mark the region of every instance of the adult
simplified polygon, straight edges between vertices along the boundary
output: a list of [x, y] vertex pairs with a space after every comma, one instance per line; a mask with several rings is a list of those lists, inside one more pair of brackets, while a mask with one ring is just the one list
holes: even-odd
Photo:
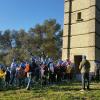
[[87, 82], [87, 88], [89, 91], [89, 74], [90, 68], [90, 64], [88, 60], [86, 60], [86, 56], [82, 56], [82, 61], [80, 63], [79, 68], [81, 72], [82, 78], [82, 90], [85, 90], [85, 85]]

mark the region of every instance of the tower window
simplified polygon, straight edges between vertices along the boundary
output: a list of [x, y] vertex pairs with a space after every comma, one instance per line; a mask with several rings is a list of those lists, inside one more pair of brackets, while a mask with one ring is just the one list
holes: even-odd
[[77, 19], [81, 19], [81, 13], [80, 11], [77, 15]]
[[82, 18], [82, 14], [83, 13], [79, 12], [77, 14], [77, 21], [82, 21], [83, 19]]

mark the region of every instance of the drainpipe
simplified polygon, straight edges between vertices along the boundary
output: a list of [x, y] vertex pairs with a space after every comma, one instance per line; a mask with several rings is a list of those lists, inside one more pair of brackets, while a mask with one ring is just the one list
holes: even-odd
[[68, 44], [67, 51], [68, 49], [67, 54], [67, 58], [70, 58], [70, 50], [71, 38], [71, 19], [72, 15], [71, 17], [72, 9], [72, 0], [69, 0], [69, 17], [68, 30]]

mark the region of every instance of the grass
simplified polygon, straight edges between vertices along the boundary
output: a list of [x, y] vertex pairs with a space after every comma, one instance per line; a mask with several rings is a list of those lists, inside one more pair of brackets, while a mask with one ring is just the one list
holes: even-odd
[[86, 91], [88, 90], [82, 92], [80, 91], [81, 87], [81, 83], [73, 82], [75, 83], [65, 83], [61, 85], [54, 85], [42, 87], [40, 86], [35, 86], [31, 88], [33, 89], [29, 90], [21, 89], [16, 89], [18, 88], [14, 89], [15, 88], [11, 89], [2, 91], [0, 91], [0, 100], [100, 100], [100, 83], [91, 83], [90, 86], [91, 90], [90, 91]]

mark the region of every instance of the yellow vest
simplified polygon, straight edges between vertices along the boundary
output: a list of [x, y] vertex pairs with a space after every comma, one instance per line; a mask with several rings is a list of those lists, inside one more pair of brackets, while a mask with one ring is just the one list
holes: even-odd
[[69, 64], [66, 68], [66, 73], [71, 73], [72, 70], [72, 66], [70, 65]]
[[0, 78], [4, 78], [5, 74], [5, 72], [3, 72], [0, 68]]

